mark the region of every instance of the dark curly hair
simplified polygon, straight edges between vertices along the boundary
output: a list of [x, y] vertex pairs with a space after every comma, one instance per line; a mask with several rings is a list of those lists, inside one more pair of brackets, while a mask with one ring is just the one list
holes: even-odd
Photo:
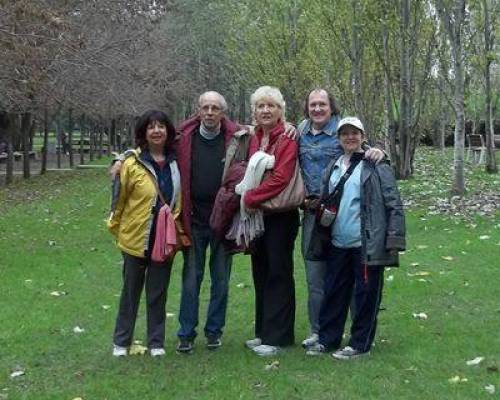
[[308, 106], [309, 100], [310, 95], [314, 92], [321, 91], [325, 91], [327, 94], [331, 110], [331, 115], [340, 115], [341, 111], [336, 102], [335, 99], [331, 93], [327, 90], [323, 88], [315, 88], [309, 92], [305, 99], [304, 106], [304, 112], [305, 118], [310, 118]]
[[135, 145], [143, 150], [147, 148], [146, 132], [149, 124], [157, 121], [165, 125], [167, 132], [167, 139], [165, 145], [165, 149], [168, 153], [168, 151], [172, 150], [174, 141], [176, 136], [176, 132], [175, 128], [173, 124], [169, 118], [164, 112], [156, 110], [149, 110], [139, 117], [136, 123], [135, 128]]

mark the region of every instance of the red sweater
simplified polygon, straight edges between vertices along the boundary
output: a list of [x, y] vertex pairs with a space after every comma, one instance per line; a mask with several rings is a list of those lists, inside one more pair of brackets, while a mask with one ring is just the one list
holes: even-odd
[[[298, 145], [296, 141], [291, 139], [284, 135], [274, 152], [275, 158], [275, 163], [270, 176], [263, 180], [261, 184], [255, 188], [246, 192], [244, 199], [245, 205], [250, 208], [259, 208], [261, 203], [274, 197], [286, 188], [293, 175], [297, 161], [298, 151]], [[267, 148], [263, 149], [266, 153], [270, 154], [274, 144], [285, 131], [283, 122], [279, 122], [277, 126], [271, 130]], [[263, 130], [259, 127], [256, 131], [250, 142], [249, 149], [249, 157], [259, 150], [261, 141], [263, 136]]]

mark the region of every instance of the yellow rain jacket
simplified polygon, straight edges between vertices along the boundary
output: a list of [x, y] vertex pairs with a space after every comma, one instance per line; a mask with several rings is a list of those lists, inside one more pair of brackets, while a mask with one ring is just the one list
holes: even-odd
[[[126, 157], [119, 174], [113, 183], [113, 189], [111, 213], [107, 223], [108, 230], [117, 238], [117, 245], [121, 250], [130, 255], [140, 257], [145, 257], [145, 253], [148, 249], [151, 230], [156, 214], [154, 210], [157, 200], [157, 191], [154, 183], [157, 179], [155, 171], [152, 165], [139, 157], [140, 149], [126, 151]], [[171, 173], [173, 187], [172, 200], [169, 205], [176, 221], [181, 212], [181, 201], [180, 176], [176, 161], [172, 160], [169, 164]]]

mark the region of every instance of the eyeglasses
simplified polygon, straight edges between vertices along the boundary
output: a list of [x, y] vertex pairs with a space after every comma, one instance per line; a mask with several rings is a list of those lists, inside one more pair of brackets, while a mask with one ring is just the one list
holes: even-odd
[[219, 113], [222, 111], [221, 107], [220, 107], [216, 105], [205, 105], [201, 107], [201, 110], [206, 113], [211, 112], [215, 114]]

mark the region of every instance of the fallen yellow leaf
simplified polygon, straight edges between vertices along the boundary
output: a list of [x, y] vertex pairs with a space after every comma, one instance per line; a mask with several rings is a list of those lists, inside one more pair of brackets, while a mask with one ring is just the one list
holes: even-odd
[[147, 347], [140, 345], [136, 344], [134, 344], [130, 347], [129, 351], [129, 355], [144, 355], [147, 351]]

